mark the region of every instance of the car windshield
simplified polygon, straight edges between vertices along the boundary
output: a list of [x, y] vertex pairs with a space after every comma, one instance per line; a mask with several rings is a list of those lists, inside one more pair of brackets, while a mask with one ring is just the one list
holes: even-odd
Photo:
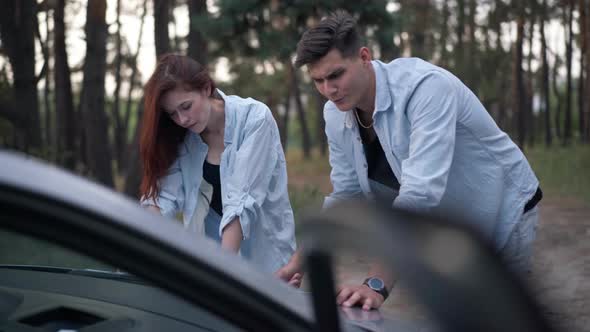
[[116, 273], [119, 272], [116, 268], [69, 249], [60, 246], [41, 239], [22, 234], [0, 229], [0, 267], [18, 267], [36, 269], [46, 268], [48, 270], [59, 271], [82, 270], [110, 272]]

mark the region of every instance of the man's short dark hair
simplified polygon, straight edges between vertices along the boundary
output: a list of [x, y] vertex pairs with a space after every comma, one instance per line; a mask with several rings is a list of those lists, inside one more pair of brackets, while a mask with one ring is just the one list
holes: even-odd
[[313, 63], [321, 58], [334, 48], [341, 52], [343, 57], [349, 57], [355, 54], [360, 47], [360, 38], [354, 18], [344, 10], [338, 10], [320, 21], [318, 25], [306, 31], [302, 36], [297, 46], [295, 66], [300, 67], [307, 64]]

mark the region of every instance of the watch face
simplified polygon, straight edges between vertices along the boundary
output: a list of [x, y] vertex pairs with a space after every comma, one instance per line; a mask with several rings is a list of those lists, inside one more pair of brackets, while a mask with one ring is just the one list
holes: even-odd
[[377, 278], [372, 278], [368, 280], [367, 284], [368, 284], [370, 288], [377, 290], [383, 289], [384, 288], [384, 284], [383, 281]]

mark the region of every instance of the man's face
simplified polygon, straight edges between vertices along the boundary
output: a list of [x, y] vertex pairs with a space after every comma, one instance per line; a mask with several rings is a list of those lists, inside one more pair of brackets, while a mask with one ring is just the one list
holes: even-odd
[[332, 49], [326, 55], [315, 62], [308, 65], [309, 74], [313, 80], [316, 87], [323, 96], [333, 102], [340, 111], [347, 111], [356, 107], [363, 97], [369, 84], [366, 64], [360, 55], [354, 55], [350, 57], [342, 57], [341, 52], [336, 49]]

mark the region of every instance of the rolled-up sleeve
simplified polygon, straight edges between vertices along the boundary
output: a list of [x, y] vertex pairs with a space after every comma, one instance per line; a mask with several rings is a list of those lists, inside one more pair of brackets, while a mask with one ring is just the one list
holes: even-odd
[[182, 209], [184, 205], [184, 190], [183, 188], [181, 171], [179, 165], [179, 160], [176, 160], [169, 169], [166, 176], [159, 180], [160, 190], [155, 200], [142, 198], [141, 203], [142, 206], [155, 206], [159, 208], [162, 215], [173, 218], [177, 215], [175, 214]]
[[402, 174], [400, 191], [398, 196], [393, 203], [394, 207], [419, 212], [430, 212], [432, 208], [438, 206], [446, 189], [448, 177], [454, 154], [456, 131], [456, 123], [458, 107], [457, 89], [455, 83], [441, 73], [433, 72], [423, 78], [417, 85], [414, 92], [407, 105], [407, 116], [411, 125], [409, 152], [409, 157], [402, 162]]
[[268, 193], [271, 176], [278, 159], [278, 150], [280, 146], [276, 145], [279, 140], [277, 126], [268, 108], [264, 107], [263, 112], [253, 112], [252, 118], [247, 121], [244, 133], [244, 140], [236, 152], [234, 163], [231, 167], [232, 171], [227, 180], [225, 187], [227, 192], [223, 194], [223, 215], [220, 223], [219, 234], [222, 235], [223, 230], [235, 217], [239, 217], [244, 240], [250, 237], [251, 224], [258, 220], [261, 212], [261, 207]]

